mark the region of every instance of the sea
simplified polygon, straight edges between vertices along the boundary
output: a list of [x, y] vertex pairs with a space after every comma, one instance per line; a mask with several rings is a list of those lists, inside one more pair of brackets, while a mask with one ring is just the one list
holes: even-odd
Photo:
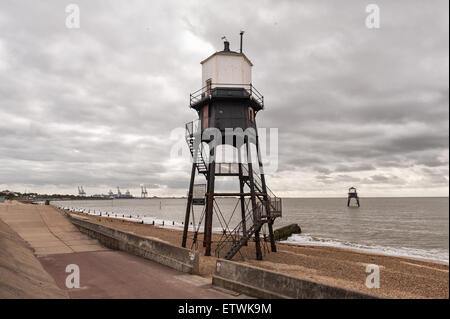
[[[347, 198], [282, 198], [283, 216], [275, 221], [274, 228], [296, 223], [301, 227], [301, 234], [295, 234], [284, 241], [292, 244], [339, 247], [397, 256], [402, 256], [449, 263], [449, 197], [429, 198], [409, 198], [360, 198], [361, 207], [347, 207]], [[163, 227], [182, 229], [186, 208], [186, 198], [149, 198], [145, 199], [83, 200], [67, 201], [54, 201], [51, 205], [74, 210], [82, 210], [87, 213], [117, 218], [138, 219], [147, 224], [153, 224]], [[213, 223], [214, 231], [219, 232], [225, 227], [232, 229], [239, 221], [240, 207], [237, 198], [218, 198]], [[205, 206], [197, 205], [194, 209], [190, 229], [202, 231], [203, 227], [199, 222]]]

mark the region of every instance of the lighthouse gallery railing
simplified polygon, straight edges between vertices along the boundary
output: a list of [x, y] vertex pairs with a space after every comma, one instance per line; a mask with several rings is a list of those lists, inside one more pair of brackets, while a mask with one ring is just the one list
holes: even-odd
[[251, 84], [240, 84], [218, 83], [212, 83], [209, 85], [207, 85], [194, 92], [190, 94], [190, 105], [191, 107], [204, 99], [208, 98], [215, 94], [215, 88], [233, 88], [240, 89], [238, 88], [244, 89], [248, 96], [253, 99], [260, 104], [263, 109], [264, 105], [264, 98], [262, 94]]

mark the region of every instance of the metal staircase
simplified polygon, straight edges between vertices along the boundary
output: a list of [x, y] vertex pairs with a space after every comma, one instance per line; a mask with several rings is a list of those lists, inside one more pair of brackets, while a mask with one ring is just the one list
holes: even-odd
[[258, 231], [260, 230], [263, 224], [267, 221], [267, 217], [262, 215], [262, 207], [260, 203], [258, 203], [257, 206], [246, 214], [245, 223], [248, 227], [244, 234], [243, 229], [244, 222], [242, 221], [219, 242], [215, 250], [216, 256], [220, 258], [220, 252], [223, 250], [228, 249], [226, 254], [225, 254], [224, 258], [229, 260], [233, 258], [235, 254], [239, 251], [241, 247], [245, 246], [250, 238]]
[[196, 165], [197, 169], [200, 174], [206, 174], [208, 170], [208, 168], [205, 160], [203, 156], [201, 146], [200, 147], [196, 147], [195, 142], [195, 137], [193, 136], [186, 139], [191, 154], [194, 162]]
[[[272, 218], [281, 217], [282, 213], [282, 207], [281, 198], [279, 198], [272, 192], [270, 188], [266, 186], [266, 194], [264, 194], [261, 178], [258, 174], [253, 174], [253, 183], [256, 190], [256, 194], [258, 198], [264, 206], [268, 204], [269, 217]], [[244, 181], [250, 188], [250, 181], [248, 177], [249, 173], [246, 165], [242, 165], [244, 177], [245, 177]], [[266, 195], [266, 198], [263, 196]]]
[[196, 165], [198, 173], [206, 176], [208, 169], [207, 161], [205, 160], [206, 156], [203, 151], [204, 149], [200, 140], [201, 136], [198, 130], [199, 120], [191, 122], [186, 124], [186, 133], [185, 138], [189, 148], [193, 161]]

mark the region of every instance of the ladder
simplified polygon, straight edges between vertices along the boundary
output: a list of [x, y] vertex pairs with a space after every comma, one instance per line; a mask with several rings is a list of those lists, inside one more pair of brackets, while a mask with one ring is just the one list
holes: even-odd
[[193, 163], [196, 164], [196, 167], [199, 174], [203, 174], [206, 176], [208, 169], [207, 160], [205, 160], [206, 156], [203, 152], [203, 147], [200, 139], [201, 137], [198, 131], [198, 121], [194, 121], [186, 124], [186, 131], [185, 138], [189, 148], [191, 155], [193, 159]]

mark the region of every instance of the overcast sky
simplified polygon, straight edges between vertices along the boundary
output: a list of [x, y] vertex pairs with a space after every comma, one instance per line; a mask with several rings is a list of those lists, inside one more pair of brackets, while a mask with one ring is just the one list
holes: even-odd
[[[117, 185], [140, 196], [139, 184], [147, 184], [150, 195], [186, 195], [190, 171], [188, 160], [170, 159], [170, 149], [176, 141], [170, 133], [194, 118], [196, 113], [188, 108], [189, 94], [201, 86], [201, 60], [224, 47], [220, 37], [227, 36], [233, 50], [238, 50], [240, 29], [245, 30], [244, 51], [253, 63], [253, 83], [265, 96], [265, 110], [257, 115], [258, 126], [279, 129], [278, 170], [267, 177], [269, 186], [279, 195], [308, 197], [345, 196], [348, 186], [357, 186], [362, 196], [448, 196], [449, 122], [449, 82], [448, 1], [249, 1], [55, 1], [15, 1], [1, 0], [0, 5], [0, 189], [57, 193], [77, 193], [77, 185], [83, 185], [88, 194], [105, 193]], [[367, 3], [379, 4], [381, 22], [380, 29], [368, 29], [365, 24]], [[76, 3], [80, 9], [80, 29], [66, 28], [66, 5]]]

